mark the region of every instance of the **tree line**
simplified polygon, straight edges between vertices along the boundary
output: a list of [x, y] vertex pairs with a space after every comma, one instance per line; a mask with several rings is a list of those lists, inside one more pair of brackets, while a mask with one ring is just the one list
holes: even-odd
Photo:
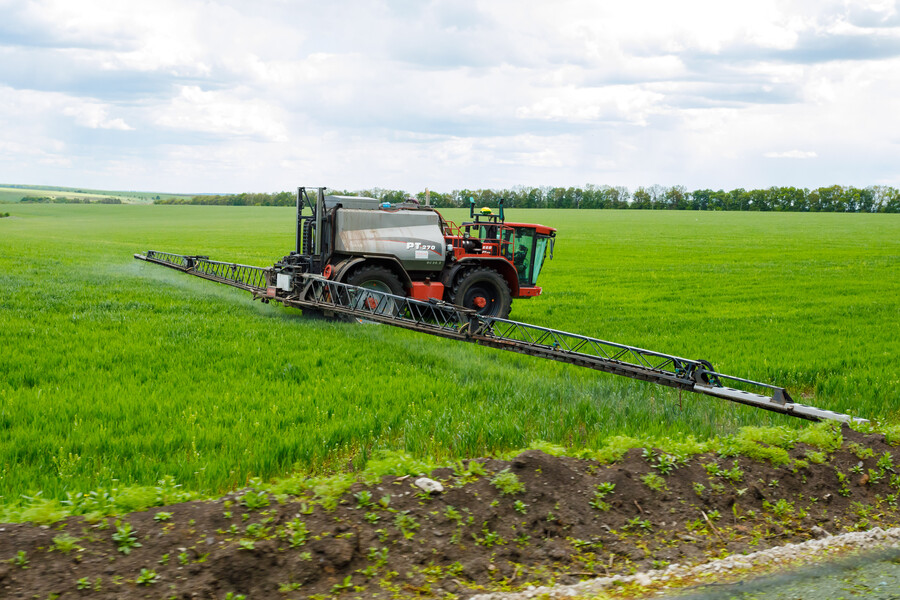
[[[440, 208], [468, 207], [470, 197], [479, 206], [496, 206], [501, 198], [508, 208], [611, 209], [746, 211], [900, 213], [900, 190], [887, 186], [871, 186], [863, 188], [837, 185], [812, 189], [774, 186], [769, 188], [748, 190], [739, 188], [728, 191], [707, 189], [689, 191], [683, 186], [659, 186], [639, 187], [632, 193], [625, 187], [587, 185], [583, 187], [517, 187], [502, 190], [482, 189], [475, 190], [463, 189], [445, 193], [433, 191], [429, 193], [431, 205]], [[186, 204], [252, 206], [294, 206], [295, 192], [247, 193], [224, 195], [206, 195], [158, 200], [155, 204]], [[413, 198], [424, 204], [426, 197], [425, 190], [412, 195], [405, 191], [374, 188], [369, 190], [349, 191], [329, 190], [332, 194], [374, 197], [384, 202], [398, 203]]]
[[[200, 195], [187, 198], [170, 198], [154, 200], [154, 204], [174, 204], [242, 206], [294, 206], [296, 202], [296, 193], [290, 192], [279, 192], [274, 194], [260, 193], [246, 193], [219, 195]], [[355, 193], [351, 195], [363, 195]]]

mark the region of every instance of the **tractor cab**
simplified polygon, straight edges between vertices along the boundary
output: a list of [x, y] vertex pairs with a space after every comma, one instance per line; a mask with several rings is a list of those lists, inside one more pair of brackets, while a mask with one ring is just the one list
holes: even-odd
[[552, 259], [555, 240], [556, 230], [542, 225], [518, 223], [506, 223], [502, 231], [502, 238], [504, 242], [504, 257], [512, 261], [516, 269], [521, 287], [536, 287], [539, 274], [547, 256]]
[[[504, 258], [515, 266], [520, 288], [525, 295], [536, 295], [540, 293], [537, 283], [538, 277], [545, 260], [549, 256], [552, 260], [556, 229], [542, 225], [525, 223], [510, 223], [505, 221], [502, 199], [497, 213], [486, 207], [476, 211], [474, 201], [470, 199], [470, 221], [463, 223], [461, 229], [464, 233], [463, 246], [470, 251], [475, 250], [480, 253]], [[527, 290], [534, 290], [530, 294]]]

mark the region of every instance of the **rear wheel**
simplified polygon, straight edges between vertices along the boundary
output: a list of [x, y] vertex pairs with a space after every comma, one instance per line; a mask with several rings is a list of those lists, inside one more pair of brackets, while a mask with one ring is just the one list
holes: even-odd
[[[374, 264], [357, 269], [347, 278], [346, 283], [356, 286], [398, 296], [405, 296], [405, 291], [398, 277], [388, 269]], [[399, 308], [394, 300], [378, 294], [370, 294], [362, 292], [353, 297], [352, 304], [354, 308], [365, 310], [377, 314], [394, 315], [398, 314]]]
[[510, 312], [511, 304], [511, 294], [505, 279], [497, 271], [487, 268], [475, 268], [460, 276], [453, 288], [451, 301], [456, 305], [475, 310], [481, 315], [506, 318]]

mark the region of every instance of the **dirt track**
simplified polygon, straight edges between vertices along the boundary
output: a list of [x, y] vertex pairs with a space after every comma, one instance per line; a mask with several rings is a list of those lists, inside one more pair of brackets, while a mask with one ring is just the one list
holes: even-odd
[[[445, 491], [427, 494], [414, 485], [415, 477], [389, 477], [374, 485], [354, 484], [333, 510], [292, 499], [279, 503], [264, 494], [243, 490], [218, 501], [178, 504], [93, 523], [76, 516], [51, 526], [4, 525], [0, 538], [0, 596], [8, 598], [184, 598], [305, 598], [318, 594], [345, 598], [470, 596], [490, 591], [511, 591], [550, 583], [573, 584], [583, 579], [701, 563], [724, 555], [747, 553], [834, 533], [895, 525], [899, 516], [892, 480], [894, 463], [900, 473], [900, 453], [879, 435], [865, 436], [845, 429], [843, 446], [821, 464], [805, 461], [777, 467], [748, 459], [698, 455], [671, 464], [660, 454], [631, 450], [613, 466], [529, 450], [510, 461], [484, 460], [464, 473], [447, 468], [434, 471], [429, 477], [443, 483]], [[811, 449], [800, 444], [789, 451], [793, 459], [803, 459]]]

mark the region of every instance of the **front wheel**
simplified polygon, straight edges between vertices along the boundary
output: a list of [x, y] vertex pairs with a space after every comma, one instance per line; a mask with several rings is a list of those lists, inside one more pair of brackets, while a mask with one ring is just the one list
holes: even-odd
[[505, 318], [509, 315], [512, 300], [510, 291], [505, 279], [497, 271], [487, 268], [474, 268], [460, 276], [453, 288], [451, 300], [456, 305], [475, 310], [481, 315], [494, 317]]

